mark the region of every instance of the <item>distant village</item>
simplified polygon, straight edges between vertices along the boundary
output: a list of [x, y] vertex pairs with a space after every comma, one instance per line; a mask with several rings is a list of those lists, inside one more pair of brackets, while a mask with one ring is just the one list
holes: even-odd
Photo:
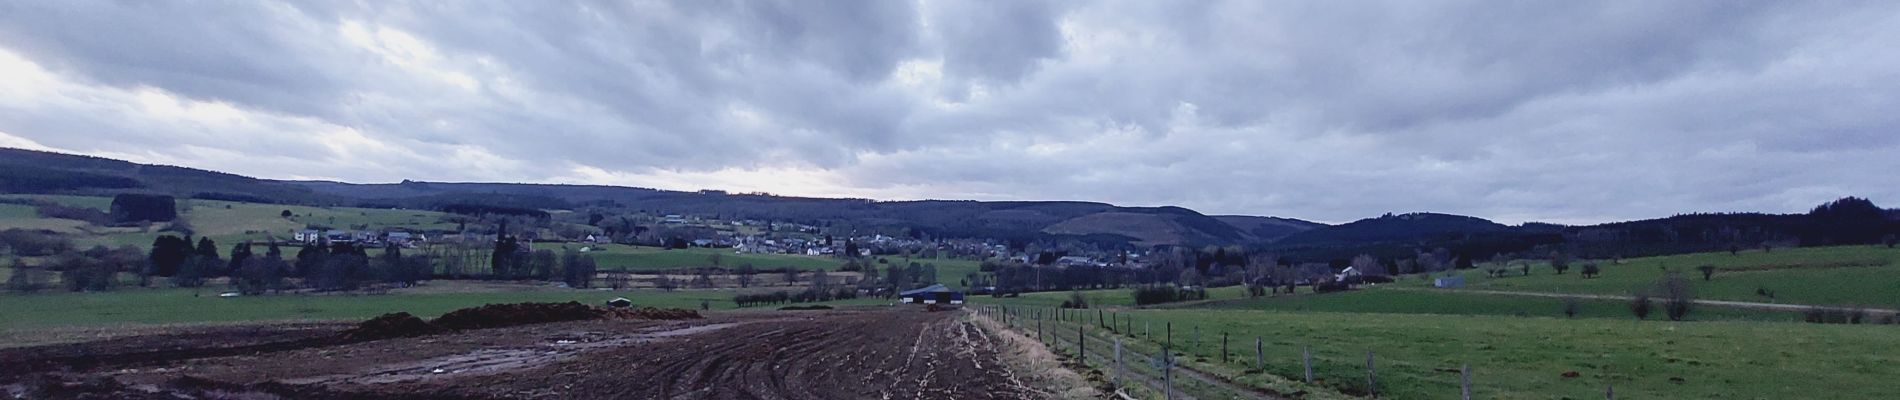
[[[829, 233], [825, 227], [799, 223], [750, 219], [724, 220], [676, 214], [645, 217], [624, 215], [618, 225], [586, 220], [514, 221], [521, 228], [507, 233], [527, 243], [615, 244], [671, 248], [731, 248], [734, 253], [818, 256], [842, 256], [854, 250], [858, 257], [915, 255], [933, 258], [939, 256], [970, 260], [988, 260], [1026, 264], [1037, 263], [1040, 253], [1053, 249], [1033, 245], [1013, 250], [1003, 241], [972, 239], [919, 239], [876, 234]], [[416, 248], [436, 243], [480, 243], [495, 241], [499, 235], [486, 225], [487, 220], [453, 215], [465, 228], [458, 231], [365, 226], [343, 229], [314, 226], [292, 232], [289, 236], [291, 244], [348, 243], [373, 247], [393, 246]], [[1098, 267], [1138, 267], [1145, 251], [1092, 252], [1063, 249], [1060, 256], [1041, 264]], [[606, 225], [605, 229], [583, 223]]]

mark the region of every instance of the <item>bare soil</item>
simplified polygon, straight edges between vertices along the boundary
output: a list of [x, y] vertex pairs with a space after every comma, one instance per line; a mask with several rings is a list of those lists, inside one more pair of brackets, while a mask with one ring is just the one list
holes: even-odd
[[424, 399], [551, 398], [734, 399], [1006, 399], [1047, 397], [1048, 390], [1032, 390], [1006, 364], [999, 350], [1004, 342], [954, 312], [927, 312], [911, 307], [717, 314], [702, 319], [680, 320], [608, 319], [545, 323], [365, 341], [344, 340], [349, 325], [258, 325], [139, 336], [76, 344], [0, 349], [0, 397], [49, 398], [401, 398]]

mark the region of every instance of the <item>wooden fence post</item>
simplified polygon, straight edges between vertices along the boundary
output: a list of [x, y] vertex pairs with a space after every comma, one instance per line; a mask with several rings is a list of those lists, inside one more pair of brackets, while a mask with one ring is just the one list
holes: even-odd
[[1256, 350], [1255, 365], [1256, 369], [1257, 369], [1264, 373], [1265, 372], [1262, 337], [1257, 336], [1255, 350]]
[[1172, 369], [1174, 362], [1170, 346], [1164, 345], [1162, 354], [1163, 360], [1164, 386], [1163, 390], [1165, 399], [1173, 400], [1172, 379]]
[[1116, 337], [1114, 341], [1115, 351], [1114, 356], [1115, 370], [1114, 383], [1116, 388], [1119, 389], [1123, 387], [1123, 375], [1122, 354], [1122, 346], [1120, 338]]
[[1084, 325], [1078, 324], [1077, 328], [1078, 334], [1078, 340], [1077, 344], [1078, 348], [1078, 362], [1082, 363], [1082, 365], [1086, 365], [1086, 339], [1084, 331]]
[[1228, 362], [1228, 334], [1224, 331], [1222, 335], [1221, 351], [1221, 355], [1220, 359], [1222, 363]]
[[1376, 371], [1374, 367], [1374, 353], [1368, 350], [1366, 363], [1368, 376], [1367, 377], [1368, 393], [1373, 397], [1377, 397], [1378, 393], [1376, 383]]
[[1472, 391], [1470, 377], [1470, 371], [1469, 364], [1464, 364], [1461, 368], [1461, 400], [1471, 400], [1472, 396]]
[[1304, 374], [1305, 382], [1309, 384], [1313, 383], [1314, 379], [1314, 375], [1313, 370], [1310, 352], [1310, 346], [1303, 346], [1302, 351], [1302, 358], [1304, 370]]

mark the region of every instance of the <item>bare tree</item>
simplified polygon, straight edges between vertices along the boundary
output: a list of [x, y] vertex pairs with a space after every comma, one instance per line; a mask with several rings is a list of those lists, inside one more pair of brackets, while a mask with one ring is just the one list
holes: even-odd
[[692, 282], [693, 286], [699, 288], [713, 288], [713, 282], [710, 275], [710, 269], [706, 268], [698, 268], [695, 277]]
[[1711, 265], [1703, 265], [1696, 268], [1703, 276], [1705, 281], [1708, 281], [1712, 279], [1712, 274], [1716, 271], [1716, 267]]
[[816, 270], [811, 275], [811, 287], [820, 291], [828, 290], [830, 283], [830, 276], [823, 270]]
[[610, 287], [615, 290], [619, 290], [624, 289], [630, 286], [631, 277], [629, 273], [622, 271], [615, 271], [607, 274], [605, 279]]
[[1351, 262], [1351, 267], [1357, 272], [1363, 275], [1371, 275], [1382, 276], [1387, 275], [1385, 268], [1375, 257], [1367, 254], [1362, 254], [1355, 257]]
[[1580, 311], [1581, 305], [1581, 300], [1574, 296], [1566, 296], [1561, 299], [1562, 303], [1562, 309], [1566, 317], [1574, 318]]
[[1273, 270], [1279, 265], [1279, 257], [1273, 253], [1255, 255], [1249, 258], [1248, 263], [1246, 283], [1249, 295], [1253, 297], [1264, 296], [1268, 286], [1273, 282]]
[[741, 265], [738, 269], [738, 274], [736, 279], [738, 284], [743, 288], [749, 287], [753, 280], [753, 277], [756, 271], [753, 265], [749, 263]]
[[1177, 280], [1177, 284], [1184, 286], [1198, 286], [1202, 276], [1193, 268], [1184, 268]]
[[1664, 311], [1671, 321], [1681, 321], [1688, 315], [1692, 308], [1694, 297], [1693, 289], [1689, 281], [1678, 273], [1672, 271], [1659, 282], [1658, 290], [1664, 297]]

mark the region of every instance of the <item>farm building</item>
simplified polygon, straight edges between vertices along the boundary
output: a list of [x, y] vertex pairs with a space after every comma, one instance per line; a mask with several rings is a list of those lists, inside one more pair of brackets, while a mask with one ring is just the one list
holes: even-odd
[[940, 284], [936, 284], [926, 287], [902, 292], [898, 295], [903, 303], [914, 304], [947, 304], [958, 305], [963, 304], [964, 294], [959, 291], [952, 290]]

